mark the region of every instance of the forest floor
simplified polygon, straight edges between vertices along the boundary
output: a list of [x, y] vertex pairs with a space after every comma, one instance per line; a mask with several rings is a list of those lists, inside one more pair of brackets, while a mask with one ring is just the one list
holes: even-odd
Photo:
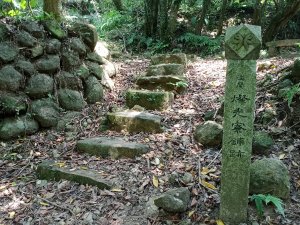
[[[221, 157], [220, 148], [204, 148], [194, 140], [193, 135], [196, 126], [204, 121], [203, 116], [207, 111], [219, 108], [223, 97], [226, 68], [226, 61], [221, 59], [204, 59], [198, 58], [189, 63], [187, 74], [189, 85], [188, 90], [182, 95], [176, 96], [174, 103], [170, 109], [162, 112], [152, 111], [152, 113], [163, 116], [162, 125], [166, 128], [162, 134], [153, 134], [139, 133], [133, 135], [125, 132], [119, 133], [112, 131], [99, 131], [100, 124], [104, 119], [107, 112], [113, 107], [125, 107], [124, 90], [134, 86], [135, 77], [144, 72], [149, 65], [149, 60], [137, 57], [116, 62], [119, 68], [119, 74], [114, 78], [115, 90], [106, 92], [104, 102], [84, 108], [80, 116], [72, 122], [76, 128], [76, 133], [60, 132], [53, 130], [45, 130], [29, 137], [7, 142], [0, 142], [0, 224], [55, 224], [59, 225], [68, 224], [133, 225], [143, 225], [176, 224], [183, 219], [190, 219], [193, 224], [216, 224], [220, 199], [220, 164]], [[299, 137], [291, 127], [280, 121], [266, 127], [256, 127], [270, 130], [274, 127], [287, 127], [285, 131], [275, 138], [275, 144], [269, 157], [280, 158], [289, 169], [291, 178], [291, 198], [285, 205], [285, 218], [275, 213], [273, 208], [268, 208], [264, 217], [258, 218], [254, 206], [250, 205], [249, 217], [251, 221], [257, 220], [260, 225], [270, 224], [295, 225], [300, 225], [300, 166]], [[120, 136], [127, 140], [149, 144], [151, 151], [139, 158], [114, 160], [80, 154], [73, 150], [77, 140], [96, 136]], [[81, 185], [64, 180], [57, 182], [38, 180], [35, 173], [36, 166], [42, 161], [49, 159], [56, 160], [73, 168], [86, 168], [99, 171], [105, 179], [115, 182], [118, 188], [113, 191], [101, 190], [95, 187]], [[191, 201], [186, 213], [168, 217], [145, 218], [144, 213], [145, 205], [149, 198], [175, 187], [168, 182], [168, 177], [176, 172], [180, 177], [186, 173], [192, 174], [193, 178], [187, 185], [179, 179], [176, 186], [188, 186], [192, 194]], [[274, 84], [282, 74], [283, 69], [293, 63], [293, 58], [277, 57], [258, 61], [258, 65], [265, 64], [258, 73], [258, 80], [262, 80], [268, 73], [272, 78]], [[261, 108], [264, 101], [272, 95], [264, 88], [258, 88], [257, 99], [257, 110]], [[206, 179], [212, 186], [207, 187], [199, 183], [199, 173], [205, 166], [210, 172], [206, 174]], [[153, 176], [158, 177], [158, 186], [153, 185]], [[89, 119], [94, 121], [87, 126], [82, 124]]]

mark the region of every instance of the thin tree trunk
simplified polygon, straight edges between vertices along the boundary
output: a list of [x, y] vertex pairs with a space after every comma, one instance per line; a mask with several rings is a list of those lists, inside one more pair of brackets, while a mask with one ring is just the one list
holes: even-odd
[[145, 33], [147, 37], [152, 37], [156, 35], [157, 33], [158, 18], [159, 0], [146, 0], [144, 1], [145, 11]]
[[264, 15], [265, 10], [268, 0], [264, 0], [264, 2], [261, 2], [261, 0], [256, 0], [256, 4], [255, 4], [253, 17], [252, 24], [257, 25], [262, 25], [262, 19]]
[[265, 31], [263, 35], [263, 42], [265, 43], [273, 40], [278, 32], [288, 23], [288, 21], [300, 11], [300, 0], [292, 0], [294, 1], [290, 1], [290, 3], [287, 3], [288, 5], [274, 16], [274, 18], [272, 18], [270, 23]]
[[44, 0], [44, 4], [43, 7], [44, 13], [47, 13], [54, 16], [55, 19], [60, 20], [62, 17], [62, 5], [61, 0]]
[[172, 4], [170, 8], [170, 12], [168, 28], [168, 32], [171, 37], [175, 32], [177, 27], [177, 16], [182, 0], [173, 0]]
[[203, 27], [205, 22], [205, 18], [209, 10], [210, 4], [211, 4], [211, 0], [203, 0], [202, 11], [199, 21], [196, 28], [196, 33], [200, 35], [201, 35]]
[[228, 2], [228, 0], [223, 0], [222, 3], [222, 5], [220, 15], [219, 21], [218, 28], [217, 36], [220, 36], [222, 34], [223, 28], [223, 24], [226, 10]]
[[163, 40], [167, 40], [168, 38], [168, 6], [168, 2], [167, 0], [164, 0], [160, 1], [160, 33], [160, 39]]

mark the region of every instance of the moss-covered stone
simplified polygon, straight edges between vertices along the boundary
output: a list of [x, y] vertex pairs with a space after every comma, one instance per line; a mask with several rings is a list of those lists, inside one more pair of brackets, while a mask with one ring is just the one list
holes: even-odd
[[129, 89], [126, 93], [126, 105], [130, 108], [131, 108], [136, 105], [142, 106], [146, 109], [151, 110], [163, 110], [168, 108], [172, 103], [174, 99], [174, 94], [171, 92], [164, 92], [160, 91], [160, 92], [156, 91], [140, 90], [135, 90]]
[[113, 138], [100, 137], [96, 137], [98, 138], [91, 138], [83, 140], [78, 141], [76, 147], [76, 149], [80, 152], [88, 153], [89, 154], [104, 157], [110, 157], [114, 159], [123, 158], [133, 158], [142, 154], [146, 153], [148, 150], [148, 146], [142, 144], [131, 142], [125, 142], [124, 140], [117, 138], [111, 139]]
[[57, 82], [60, 89], [67, 89], [76, 90], [78, 91], [83, 90], [83, 84], [81, 79], [77, 76], [65, 71], [61, 71], [56, 78], [56, 82]]
[[11, 117], [6, 118], [1, 121], [0, 122], [0, 139], [7, 140], [15, 138], [22, 135], [29, 135], [34, 133], [37, 132], [39, 127], [37, 122], [29, 117], [30, 116], [21, 116], [23, 117], [14, 118], [16, 117], [10, 118]]
[[172, 64], [170, 63], [176, 64], [180, 64], [184, 65], [185, 68], [187, 64], [187, 58], [185, 54], [183, 53], [178, 53], [176, 54], [164, 54], [156, 55], [151, 57], [151, 62], [153, 65], [162, 64]]
[[54, 82], [53, 78], [45, 74], [38, 74], [36, 75], [31, 77], [28, 81], [28, 83], [25, 89], [25, 91], [30, 97], [35, 98], [40, 98], [47, 97], [49, 93], [50, 94], [53, 93], [54, 86]]
[[57, 55], [48, 55], [38, 60], [35, 65], [36, 65], [37, 70], [40, 72], [49, 73], [53, 73], [60, 69], [60, 57]]
[[77, 91], [68, 89], [60, 89], [58, 92], [58, 97], [59, 103], [61, 107], [67, 110], [79, 111], [83, 109], [84, 108], [86, 104], [81, 93]]
[[261, 131], [256, 131], [253, 136], [252, 149], [253, 153], [256, 154], [267, 155], [271, 149], [272, 145], [273, 147], [274, 142], [272, 138], [267, 132]]
[[20, 60], [16, 63], [15, 67], [17, 71], [18, 70], [20, 73], [25, 75], [29, 77], [32, 75], [33, 75], [37, 72], [36, 71], [33, 64], [29, 61], [24, 60]]
[[51, 39], [49, 40], [48, 40], [45, 47], [46, 53], [51, 54], [56, 54], [60, 52], [61, 44], [61, 42], [59, 40], [55, 39]]
[[222, 142], [223, 129], [222, 125], [219, 124], [213, 121], [206, 121], [206, 122], [202, 124], [197, 126], [194, 135], [196, 140], [205, 146], [214, 147], [220, 146]]
[[79, 64], [80, 66], [81, 60], [80, 62], [79, 54], [76, 52], [69, 50], [67, 50], [63, 52], [61, 57], [62, 65], [63, 69], [67, 71], [70, 71], [74, 69], [72, 68], [76, 68]]
[[146, 89], [152, 90], [156, 89], [160, 89], [168, 91], [173, 91], [181, 93], [185, 91], [187, 87], [188, 86], [186, 77], [180, 76], [166, 75], [163, 75], [159, 76], [142, 76], [137, 79], [136, 84], [140, 87]]
[[85, 65], [86, 65], [89, 71], [90, 75], [91, 75], [95, 76], [98, 80], [102, 80], [102, 78], [104, 75], [104, 71], [102, 67], [97, 63], [92, 62], [88, 61], [85, 61]]
[[52, 180], [58, 181], [63, 179], [79, 183], [80, 184], [87, 185], [85, 184], [96, 186], [100, 189], [110, 189], [112, 188], [112, 184], [101, 177], [97, 171], [83, 170], [79, 169], [73, 170], [72, 171], [68, 168], [58, 166], [60, 165], [52, 161], [45, 161], [38, 165], [36, 172], [39, 179]]
[[10, 115], [18, 115], [26, 112], [27, 108], [27, 104], [28, 99], [26, 95], [18, 95], [13, 93], [5, 92], [0, 92], [0, 116], [3, 115], [7, 116]]
[[82, 56], [86, 55], [87, 49], [86, 51], [86, 47], [80, 38], [77, 38], [75, 37], [70, 39], [70, 47], [73, 51], [77, 52], [80, 56]]
[[103, 88], [101, 84], [96, 77], [92, 76], [89, 76], [85, 81], [85, 96], [86, 100], [89, 104], [93, 104], [97, 102], [100, 102], [103, 98]]
[[17, 71], [15, 70], [13, 66], [9, 65], [5, 66], [0, 70], [0, 90], [9, 91], [15, 91], [19, 90], [21, 86], [23, 86], [24, 81], [24, 77]]
[[24, 47], [34, 47], [37, 43], [37, 39], [27, 32], [22, 30], [20, 31], [16, 34], [16, 39], [19, 45], [20, 45]]
[[146, 76], [167, 75], [176, 75], [183, 76], [185, 68], [184, 69], [184, 65], [180, 64], [176, 64], [172, 63], [170, 64], [164, 64], [152, 65], [148, 67], [146, 74]]
[[0, 61], [4, 63], [7, 63], [13, 61], [17, 56], [19, 52], [19, 50], [13, 43], [7, 42], [2, 42], [4, 43], [0, 43]]
[[58, 39], [61, 40], [67, 37], [67, 33], [66, 32], [60, 25], [56, 20], [45, 20], [44, 22], [44, 26], [45, 28], [53, 37]]
[[109, 113], [107, 115], [108, 122], [111, 129], [115, 130], [120, 131], [124, 129], [131, 133], [142, 132], [157, 133], [162, 132], [162, 129], [160, 124], [161, 120], [160, 116], [144, 112], [130, 111], [125, 111], [121, 112]]
[[290, 188], [290, 179], [288, 170], [284, 163], [277, 159], [266, 158], [254, 161], [251, 165], [250, 170], [250, 185], [249, 192], [252, 194], [270, 194], [280, 198], [287, 199], [289, 198]]

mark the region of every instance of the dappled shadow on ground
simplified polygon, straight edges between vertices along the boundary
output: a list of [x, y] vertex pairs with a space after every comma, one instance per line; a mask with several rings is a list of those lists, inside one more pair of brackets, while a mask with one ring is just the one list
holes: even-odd
[[[53, 130], [40, 132], [29, 137], [5, 143], [0, 142], [0, 224], [152, 224], [165, 224], [161, 221], [168, 219], [176, 223], [184, 218], [189, 218], [194, 222], [206, 224], [214, 224], [218, 214], [220, 181], [220, 161], [221, 157], [220, 148], [204, 148], [194, 140], [193, 133], [196, 125], [204, 121], [203, 116], [207, 111], [219, 108], [223, 99], [226, 68], [226, 60], [215, 60], [199, 59], [189, 64], [187, 74], [189, 85], [188, 90], [182, 95], [176, 96], [174, 103], [170, 109], [161, 112], [150, 111], [155, 114], [161, 115], [164, 132], [159, 134], [151, 134], [139, 133], [133, 135], [125, 132], [99, 131], [100, 124], [104, 119], [107, 112], [115, 108], [124, 107], [124, 91], [130, 87], [134, 87], [134, 79], [145, 70], [149, 64], [148, 60], [138, 58], [117, 63], [120, 69], [120, 73], [115, 79], [115, 91], [106, 91], [105, 100], [101, 103], [90, 106], [82, 111], [81, 116], [73, 121], [74, 131], [60, 133]], [[286, 218], [282, 218], [274, 214], [261, 219], [261, 224], [297, 224], [300, 217], [300, 207], [299, 188], [300, 184], [299, 165], [300, 157], [298, 136], [290, 129], [278, 136], [271, 157], [280, 157], [289, 168], [292, 180], [292, 187], [291, 200], [287, 207]], [[114, 160], [79, 154], [74, 149], [76, 141], [83, 138], [96, 136], [109, 136], [122, 137], [126, 140], [149, 144], [151, 151], [139, 158]], [[54, 182], [37, 180], [35, 173], [36, 165], [44, 159], [54, 159], [73, 168], [90, 169], [98, 171], [105, 179], [110, 180], [116, 184], [116, 188], [112, 190], [100, 190], [95, 187], [80, 185], [67, 181]], [[177, 186], [188, 186], [192, 194], [192, 198], [188, 211], [184, 214], [161, 218], [146, 218], [144, 214], [145, 204], [150, 197]], [[285, 60], [278, 57], [271, 60], [260, 60], [259, 65], [267, 61], [273, 65], [262, 69], [258, 72], [258, 80], [263, 80], [269, 73], [274, 84], [278, 78], [278, 71], [291, 64], [292, 60]], [[268, 88], [261, 87], [257, 95], [257, 110], [264, 106], [264, 102], [270, 97]], [[204, 167], [210, 169], [203, 174], [211, 186], [204, 185], [199, 183], [199, 174]], [[181, 178], [186, 173], [192, 174], [193, 179], [187, 182]], [[281, 124], [277, 122], [257, 129], [277, 127]], [[177, 178], [171, 185], [169, 178], [171, 174], [176, 174]], [[153, 186], [153, 176], [158, 177], [158, 187]], [[256, 213], [253, 209], [250, 216], [255, 217]]]

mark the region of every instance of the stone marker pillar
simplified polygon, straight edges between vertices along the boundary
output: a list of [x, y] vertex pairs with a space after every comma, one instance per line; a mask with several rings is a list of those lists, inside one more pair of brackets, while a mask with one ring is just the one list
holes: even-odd
[[226, 32], [225, 41], [225, 57], [228, 59], [227, 66], [224, 109], [224, 125], [222, 151], [222, 162], [220, 219], [224, 221], [227, 225], [235, 225], [247, 221], [248, 196], [250, 173], [250, 165], [252, 145], [254, 116], [256, 85], [256, 59], [258, 58], [261, 44], [261, 28], [257, 26], [243, 24], [238, 26], [228, 28]]

